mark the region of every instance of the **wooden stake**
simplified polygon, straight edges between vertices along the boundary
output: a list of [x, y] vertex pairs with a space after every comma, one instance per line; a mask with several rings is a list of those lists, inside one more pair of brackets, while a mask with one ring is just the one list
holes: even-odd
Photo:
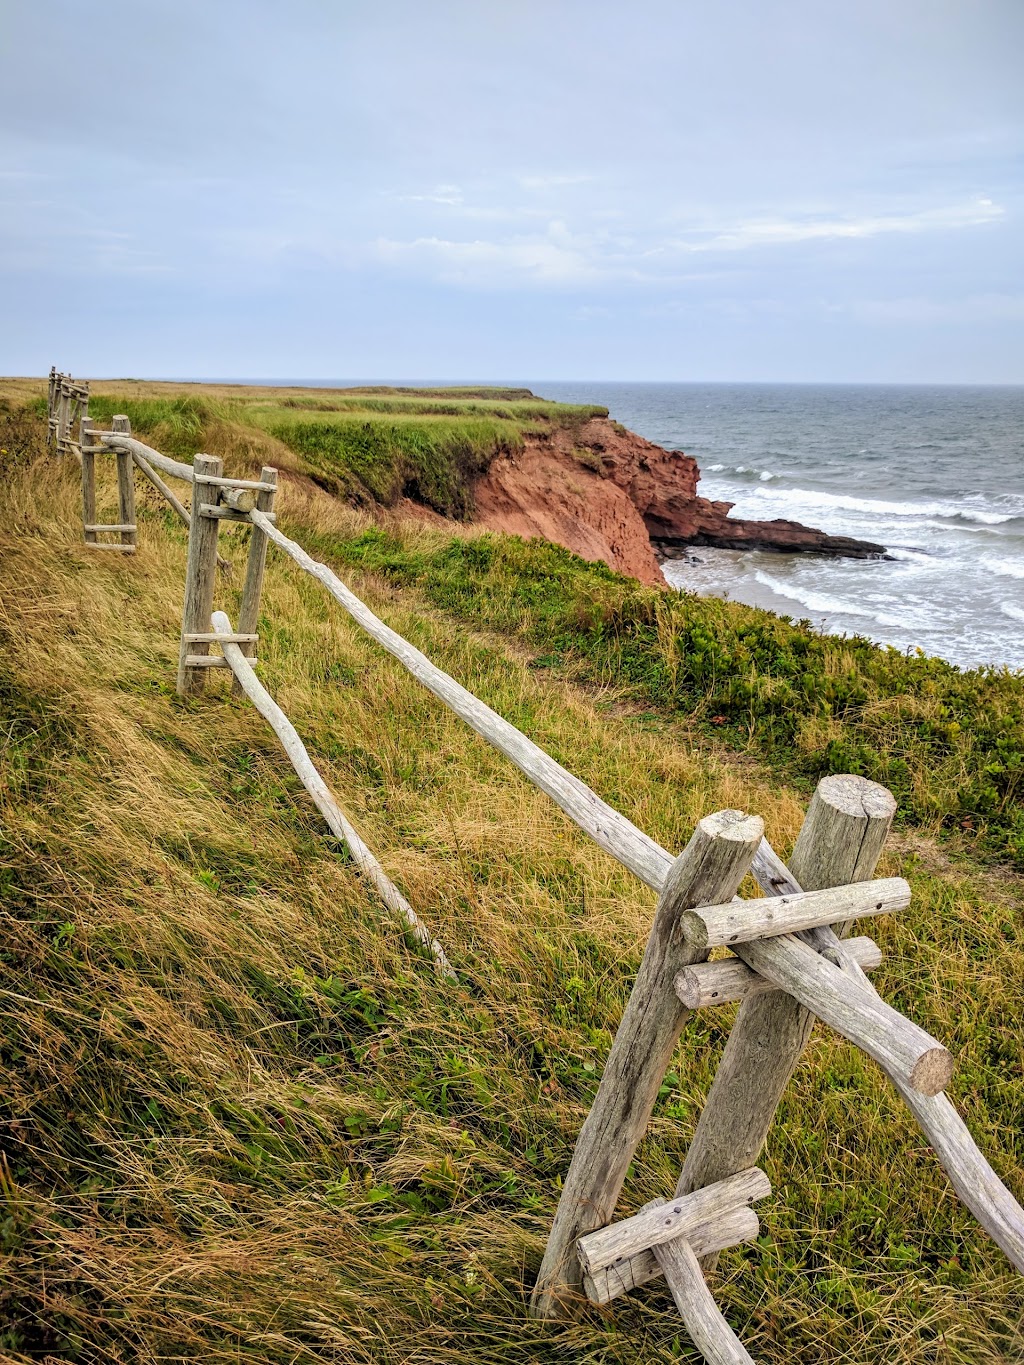
[[[135, 519], [134, 465], [130, 451], [118, 449], [115, 453], [117, 469], [120, 520], [123, 524], [135, 526]], [[131, 426], [129, 418], [125, 415], [115, 415], [112, 420], [112, 430], [116, 433], [131, 436]], [[121, 532], [121, 544], [134, 546], [137, 544], [137, 530], [133, 530]]]
[[[245, 581], [243, 587], [237, 630], [242, 633], [254, 633], [253, 642], [242, 644], [242, 654], [248, 657], [256, 653], [255, 633], [258, 628], [262, 588], [265, 570], [268, 542], [266, 532], [255, 522], [252, 526]], [[260, 489], [257, 494], [256, 509], [269, 517], [273, 514], [273, 509], [278, 473], [277, 468], [266, 466], [261, 469], [260, 481], [273, 487]], [[232, 690], [236, 695], [242, 692], [241, 680], [236, 677], [233, 682]]]
[[662, 890], [644, 957], [612, 1047], [594, 1103], [580, 1133], [561, 1194], [530, 1308], [535, 1317], [563, 1317], [570, 1309], [569, 1300], [581, 1290], [581, 1271], [575, 1251], [579, 1238], [611, 1221], [626, 1172], [645, 1130], [688, 1013], [673, 992], [673, 978], [680, 969], [707, 957], [707, 950], [687, 943], [679, 928], [680, 912], [698, 904], [723, 902], [736, 893], [764, 833], [761, 818], [730, 810], [702, 818], [687, 847], [674, 863]]
[[755, 1365], [753, 1359], [745, 1349], [718, 1308], [704, 1278], [700, 1264], [691, 1247], [684, 1239], [653, 1247], [654, 1255], [661, 1267], [687, 1331], [708, 1365]]
[[[681, 1173], [676, 1193], [683, 1194], [756, 1165], [781, 1096], [810, 1036], [815, 1016], [783, 991], [756, 994], [741, 1005]], [[833, 776], [820, 780], [789, 865], [800, 889], [815, 890], [871, 879], [896, 809], [895, 799], [884, 787], [857, 776]]]
[[[206, 669], [188, 666], [188, 655], [209, 655], [209, 643], [187, 641], [187, 636], [210, 631], [216, 577], [218, 520], [200, 515], [196, 505], [198, 501], [194, 494], [189, 538], [177, 683], [178, 695], [187, 696], [201, 691], [205, 685]], [[196, 474], [221, 476], [223, 464], [221, 459], [198, 453], [194, 458], [193, 469]], [[213, 486], [206, 495], [215, 505], [219, 500], [219, 490]]]
[[98, 544], [98, 536], [95, 530], [88, 529], [97, 523], [95, 463], [95, 452], [98, 447], [92, 443], [93, 420], [86, 418], [82, 420], [80, 436], [81, 450], [81, 493], [84, 542], [93, 545]]

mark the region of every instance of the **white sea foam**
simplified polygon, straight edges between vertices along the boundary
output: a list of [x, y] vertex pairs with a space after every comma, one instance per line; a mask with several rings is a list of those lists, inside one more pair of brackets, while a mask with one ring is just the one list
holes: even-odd
[[885, 625], [896, 626], [903, 624], [900, 620], [857, 604], [788, 582], [783, 582], [760, 569], [755, 572], [755, 580], [775, 593], [798, 603], [812, 611], [832, 615], [863, 617]]
[[705, 467], [707, 472], [720, 472], [726, 467], [721, 463], [717, 463]]
[[999, 605], [1002, 612], [1013, 619], [1018, 621], [1024, 623], [1024, 608], [1012, 603], [1002, 601]]
[[762, 482], [773, 480], [778, 477], [774, 472], [765, 470], [761, 472], [759, 477]]
[[783, 490], [756, 489], [755, 495], [787, 503], [795, 507], [814, 507], [902, 517], [938, 517], [961, 520], [984, 525], [997, 525], [1013, 520], [1017, 513], [985, 511], [954, 504], [937, 502], [917, 503], [853, 497], [845, 494], [834, 494], [819, 490], [797, 489]]
[[921, 551], [900, 547], [891, 547], [886, 550], [892, 559], [917, 563], [933, 564], [935, 560], [934, 556]]
[[989, 557], [983, 557], [982, 564], [989, 570], [999, 576], [1024, 579], [1024, 561], [1020, 560], [1000, 559]]

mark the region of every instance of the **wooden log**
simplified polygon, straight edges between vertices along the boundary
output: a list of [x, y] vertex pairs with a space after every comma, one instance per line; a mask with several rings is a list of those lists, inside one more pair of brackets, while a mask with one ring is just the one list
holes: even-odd
[[348, 848], [354, 862], [361, 872], [375, 887], [385, 905], [396, 914], [406, 927], [435, 960], [442, 974], [451, 981], [458, 979], [442, 947], [431, 935], [422, 921], [388, 877], [383, 868], [347, 817], [315, 766], [294, 727], [257, 678], [241, 647], [224, 638], [234, 632], [225, 612], [213, 612], [213, 622], [221, 637], [225, 661], [238, 679], [244, 693], [273, 729], [300, 779], [324, 817], [333, 834]]
[[[243, 587], [238, 620], [239, 630], [243, 632], [253, 632], [253, 645], [241, 650], [247, 658], [255, 652], [255, 633], [258, 627], [268, 545], [268, 537], [258, 524], [252, 524], [245, 580]], [[278, 474], [276, 467], [263, 466], [260, 481], [267, 486], [257, 492], [257, 508], [263, 517], [272, 522], [276, 520], [273, 510]], [[232, 686], [235, 693], [241, 693], [241, 683], [236, 677]]]
[[[688, 967], [677, 973], [674, 984], [677, 996], [686, 1007], [692, 1010], [739, 1001], [755, 993], [777, 989], [775, 985], [758, 974], [738, 959], [730, 958]], [[877, 969], [882, 960], [882, 952], [870, 937], [862, 936], [845, 940], [845, 949], [864, 971]]]
[[[681, 1173], [676, 1193], [684, 1194], [756, 1164], [778, 1103], [809, 1037], [815, 1015], [782, 991], [757, 993], [741, 1004]], [[889, 791], [857, 776], [830, 776], [819, 782], [789, 865], [795, 881], [787, 890], [816, 889], [871, 879], [897, 806]]]
[[646, 1129], [661, 1084], [672, 1057], [687, 1013], [673, 993], [672, 982], [680, 968], [707, 957], [706, 950], [688, 943], [679, 930], [680, 913], [695, 904], [721, 901], [736, 892], [764, 832], [761, 818], [725, 810], [701, 820], [685, 850], [678, 856], [664, 885], [638, 975], [610, 1052], [595, 1099], [580, 1133], [565, 1180], [530, 1307], [536, 1317], [561, 1317], [581, 1284], [581, 1271], [574, 1249], [579, 1238], [611, 1221], [627, 1168]]
[[141, 456], [150, 466], [178, 478], [191, 483], [194, 476], [194, 469], [188, 465], [165, 456], [135, 438], [112, 432], [100, 433], [100, 438], [107, 447], [127, 450], [137, 457]]
[[[124, 528], [121, 533], [122, 537], [122, 544], [134, 546], [137, 542], [134, 478], [134, 464], [132, 453], [128, 450], [118, 448], [115, 452], [118, 485], [119, 515]], [[129, 418], [125, 415], [115, 415], [112, 419], [112, 430], [117, 434], [131, 436], [131, 426]]]
[[119, 542], [88, 542], [90, 549], [97, 550], [114, 551], [126, 554], [134, 554], [136, 550], [135, 546], [123, 544]]
[[249, 519], [264, 530], [270, 540], [322, 583], [331, 595], [372, 637], [482, 737], [506, 755], [530, 780], [548, 794], [593, 840], [655, 890], [660, 890], [672, 865], [672, 856], [523, 734], [439, 668], [376, 617], [327, 566], [313, 559], [303, 548], [283, 534], [258, 510], [253, 510]]
[[[210, 631], [216, 576], [218, 520], [193, 515], [190, 525], [177, 684], [178, 695], [185, 696], [196, 693], [204, 688], [206, 669], [187, 663], [189, 656], [209, 655], [209, 645], [199, 642], [189, 645], [185, 636]], [[222, 460], [198, 453], [194, 458], [193, 466], [195, 475], [211, 474], [219, 475], [222, 469]], [[219, 495], [216, 491], [212, 495], [216, 501]]]
[[[195, 479], [197, 483], [228, 489], [238, 492], [243, 491], [276, 491], [276, 481], [250, 480], [228, 476], [210, 476]], [[251, 510], [255, 505], [255, 501], [250, 501], [249, 507], [244, 510]]]
[[93, 423], [90, 419], [84, 419], [81, 430], [81, 495], [84, 542], [91, 545], [97, 544], [97, 532], [93, 528], [97, 521], [95, 454], [91, 439]]
[[689, 1237], [691, 1229], [703, 1223], [712, 1223], [737, 1207], [746, 1207], [771, 1193], [771, 1186], [767, 1176], [759, 1168], [751, 1168], [700, 1190], [668, 1201], [656, 1201], [634, 1216], [611, 1224], [580, 1239], [577, 1244], [577, 1255], [583, 1271], [591, 1276], [625, 1261], [645, 1250], [678, 1237]]
[[792, 936], [735, 944], [735, 951], [754, 971], [772, 982], [867, 1053], [885, 1069], [919, 1093], [932, 1096], [945, 1088], [951, 1078], [954, 1062], [948, 1051], [924, 1030], [882, 1000], [871, 988], [852, 978], [809, 945]]
[[48, 382], [47, 415], [47, 429], [46, 442], [47, 448], [52, 448], [54, 444], [55, 428], [55, 395], [57, 372], [55, 367], [51, 367]]
[[[955, 1192], [1020, 1273], [1024, 1275], [1024, 1210], [999, 1178], [974, 1141], [967, 1126], [946, 1095], [923, 1096], [889, 1072], [894, 1086], [907, 1104], [932, 1147]], [[831, 929], [820, 931], [828, 939], [844, 971], [869, 989], [874, 990], [854, 956], [848, 951], [854, 940], [840, 941]]]
[[[200, 514], [224, 520], [232, 520], [251, 524], [248, 514], [252, 507], [237, 508], [233, 505], [223, 506], [216, 506], [202, 502], [199, 506]], [[250, 500], [254, 498], [253, 494], [243, 491], [238, 497]], [[276, 514], [270, 513], [269, 520], [276, 522]], [[231, 497], [231, 490], [224, 490], [225, 496]]]
[[[591, 1274], [584, 1271], [583, 1287], [588, 1298], [595, 1303], [604, 1304], [661, 1276], [661, 1268], [652, 1250], [647, 1249], [622, 1262]], [[756, 1240], [760, 1231], [759, 1220], [754, 1210], [747, 1206], [737, 1206], [717, 1219], [691, 1227], [686, 1239], [698, 1256], [709, 1256], [731, 1247]], [[647, 1205], [642, 1213], [654, 1205]], [[654, 1201], [655, 1206], [665, 1201]]]
[[734, 1333], [719, 1309], [707, 1285], [698, 1258], [684, 1238], [655, 1247], [654, 1252], [690, 1337], [709, 1365], [754, 1365], [754, 1361]]
[[[229, 664], [222, 655], [196, 655], [190, 654], [186, 656], [185, 663], [187, 668], [228, 668]], [[250, 658], [251, 664], [258, 661], [254, 658]]]
[[209, 632], [189, 633], [184, 636], [187, 642], [219, 643], [224, 642], [232, 643], [249, 644], [257, 640], [256, 634], [235, 632], [223, 633], [213, 631]]
[[159, 476], [147, 459], [135, 451], [131, 453], [136, 465], [146, 478], [162, 495], [168, 502], [186, 527], [190, 526], [190, 515], [188, 511], [169, 487]]
[[103, 532], [118, 533], [137, 530], [136, 524], [94, 524], [84, 526], [84, 531]]
[[910, 903], [910, 887], [903, 878], [889, 878], [817, 891], [751, 900], [736, 900], [726, 904], [695, 908], [681, 916], [682, 933], [695, 944], [709, 949], [722, 946], [736, 947], [742, 943], [790, 934], [824, 924], [853, 921], [870, 915], [890, 913], [906, 908]]

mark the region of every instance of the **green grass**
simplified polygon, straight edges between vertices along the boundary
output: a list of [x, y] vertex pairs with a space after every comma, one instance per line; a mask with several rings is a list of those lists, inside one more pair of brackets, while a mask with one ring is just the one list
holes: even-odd
[[[39, 423], [0, 413], [0, 715], [0, 1359], [277, 1365], [635, 1365], [697, 1360], [664, 1287], [652, 1286], [563, 1326], [532, 1323], [526, 1305], [564, 1173], [639, 962], [655, 899], [351, 623], [311, 578], [271, 551], [260, 630], [260, 672], [358, 827], [456, 964], [460, 987], [444, 989], [337, 850], [264, 723], [217, 678], [188, 704], [173, 695], [185, 536], [146, 487], [139, 487], [139, 554], [101, 557], [81, 546], [75, 465], [40, 458]], [[551, 547], [491, 537], [460, 541], [433, 531], [387, 536], [324, 494], [285, 482], [279, 500], [283, 527], [334, 564], [377, 613], [667, 847], [682, 848], [700, 814], [727, 806], [757, 811], [785, 855], [806, 805], [806, 754], [749, 735], [741, 696], [727, 715], [726, 651], [748, 649], [761, 677], [821, 677], [825, 687], [923, 687], [924, 672], [867, 646], [829, 643], [752, 611], [653, 594]], [[714, 1292], [727, 1317], [763, 1365], [1005, 1365], [1024, 1356], [1022, 1282], [953, 1196], [907, 1113], [870, 1061], [820, 1028], [787, 1093], [763, 1160], [773, 1186], [757, 1244], [725, 1254]], [[871, 927], [886, 956], [875, 980], [883, 994], [951, 1047], [958, 1063], [950, 1095], [1016, 1196], [1024, 1196], [1021, 879], [916, 833], [895, 842], [881, 870], [911, 880], [911, 908]], [[623, 1213], [672, 1188], [732, 1019], [728, 1008], [691, 1019], [624, 1191]], [[1002, 706], [1011, 721], [1009, 680], [938, 674], [943, 705]], [[218, 605], [236, 614], [245, 535], [225, 524], [220, 548], [238, 567], [218, 584]], [[904, 714], [882, 728], [920, 765], [940, 749]], [[829, 725], [876, 724], [860, 702]], [[795, 727], [818, 715], [794, 683]], [[103, 469], [99, 507], [113, 506], [112, 470]], [[788, 723], [778, 699], [764, 712], [774, 727]]]
[[267, 433], [298, 457], [299, 469], [314, 476], [324, 489], [354, 501], [392, 506], [403, 495], [419, 500], [442, 515], [462, 519], [472, 515], [472, 483], [497, 456], [521, 450], [526, 435], [553, 429], [577, 430], [591, 417], [608, 415], [602, 406], [552, 403], [521, 389], [476, 388], [419, 390], [383, 388], [323, 391], [282, 390], [233, 391], [225, 385], [214, 391], [153, 396], [95, 386], [90, 397], [90, 414], [103, 425], [116, 413], [128, 415], [134, 433], [168, 454], [187, 457], [202, 449], [216, 452], [230, 427], [234, 445]]
[[891, 788], [899, 801], [903, 819], [932, 831], [943, 828], [1024, 868], [1024, 677], [1001, 669], [963, 670], [938, 660], [875, 645], [864, 639], [837, 639], [757, 609], [715, 599], [653, 591], [548, 543], [489, 535], [424, 543], [374, 527], [352, 540], [321, 538], [320, 549], [341, 562], [382, 574], [395, 583], [417, 587], [436, 605], [477, 626], [517, 635], [570, 677], [631, 690], [634, 696], [708, 726], [733, 746], [760, 755], [793, 776], [815, 778], [827, 772], [858, 772]]

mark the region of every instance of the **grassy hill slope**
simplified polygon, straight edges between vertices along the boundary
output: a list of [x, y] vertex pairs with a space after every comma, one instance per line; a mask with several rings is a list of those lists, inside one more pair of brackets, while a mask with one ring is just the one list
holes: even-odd
[[[336, 849], [263, 722], [218, 679], [187, 705], [172, 694], [186, 544], [150, 492], [140, 492], [140, 553], [126, 561], [81, 547], [75, 466], [38, 460], [39, 422], [12, 417], [4, 438], [0, 551], [0, 1046], [4, 1079], [0, 1094], [0, 1351], [10, 1360], [273, 1362], [665, 1362], [694, 1357], [665, 1293], [652, 1289], [563, 1328], [531, 1323], [524, 1310], [564, 1171], [640, 958], [654, 898], [354, 627], [311, 580], [270, 552], [260, 672], [384, 864], [446, 947], [463, 984], [443, 988]], [[333, 562], [375, 611], [670, 849], [681, 848], [701, 813], [730, 805], [760, 812], [781, 852], [792, 844], [808, 789], [788, 784], [801, 763], [764, 765], [782, 737], [735, 756], [745, 718], [720, 700], [731, 679], [695, 673], [695, 641], [777, 640], [789, 650], [808, 635], [757, 613], [682, 600], [691, 633], [649, 593], [550, 548], [378, 524], [297, 480], [281, 496], [282, 527]], [[822, 1028], [787, 1095], [763, 1162], [773, 1182], [759, 1245], [725, 1255], [716, 1295], [753, 1354], [762, 1361], [1008, 1362], [1024, 1354], [1022, 1282], [960, 1207], [907, 1115], [871, 1063]], [[1024, 1131], [1019, 985], [1024, 969], [1018, 876], [981, 865], [918, 832], [897, 841], [882, 870], [911, 877], [912, 910], [875, 928], [886, 955], [878, 988], [953, 1048], [959, 1063], [951, 1093], [997, 1168], [1021, 1197]], [[692, 1021], [622, 1201], [627, 1211], [672, 1186], [731, 1019], [726, 1009]], [[832, 656], [805, 643], [811, 684], [845, 686]], [[875, 707], [906, 751], [921, 755], [916, 720]], [[897, 663], [852, 647], [848, 674], [881, 677]], [[225, 527], [223, 550], [240, 565], [245, 533]], [[236, 615], [239, 572], [219, 603]], [[777, 676], [753, 653], [750, 678]], [[685, 718], [693, 699], [708, 731]]]

